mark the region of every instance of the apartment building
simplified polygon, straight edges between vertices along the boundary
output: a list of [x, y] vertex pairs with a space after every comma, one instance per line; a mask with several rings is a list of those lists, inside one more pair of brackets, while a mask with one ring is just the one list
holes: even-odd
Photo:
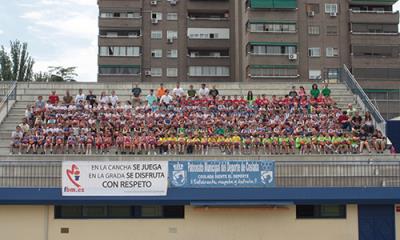
[[398, 87], [400, 80], [400, 41], [398, 29], [399, 13], [393, 12], [392, 7], [396, 0], [98, 0], [99, 8], [99, 52], [98, 59], [99, 69], [98, 82], [111, 82], [210, 81], [293, 81], [338, 80], [342, 66], [346, 63], [364, 88], [377, 89]]

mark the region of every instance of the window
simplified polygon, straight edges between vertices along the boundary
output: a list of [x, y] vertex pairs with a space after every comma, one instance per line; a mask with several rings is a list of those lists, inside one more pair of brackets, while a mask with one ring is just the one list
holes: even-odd
[[178, 50], [176, 49], [171, 49], [167, 51], [167, 57], [170, 58], [177, 58], [178, 56]]
[[167, 13], [167, 20], [175, 21], [178, 20], [178, 14], [176, 13]]
[[157, 58], [162, 58], [162, 49], [153, 49], [151, 53], [152, 57]]
[[140, 66], [138, 65], [110, 65], [100, 65], [99, 68], [99, 74], [102, 75], [139, 75], [140, 73]]
[[327, 26], [327, 35], [337, 35], [337, 26]]
[[152, 12], [151, 15], [151, 19], [155, 19], [159, 21], [163, 20], [162, 19], [162, 13], [160, 12]]
[[162, 68], [151, 68], [151, 76], [157, 77], [161, 77], [162, 75]]
[[115, 56], [119, 57], [123, 56], [134, 57], [140, 56], [140, 47], [126, 46], [101, 46], [99, 51], [99, 55], [102, 56]]
[[251, 23], [249, 24], [250, 28], [250, 32], [271, 32], [294, 33], [296, 32], [296, 24], [294, 23], [266, 23], [268, 24], [262, 23]]
[[337, 205], [331, 204], [333, 205], [296, 205], [296, 218], [299, 219], [306, 219], [325, 218], [340, 218], [345, 219], [346, 217], [346, 205]]
[[55, 216], [54, 214], [55, 219], [84, 219], [91, 218], [96, 219], [119, 218], [123, 219], [130, 218], [168, 218], [173, 219], [180, 218], [184, 218], [184, 206], [163, 206], [159, 205], [151, 206], [143, 206], [121, 205], [78, 205], [74, 206], [66, 205], [57, 205], [54, 210]]
[[309, 79], [312, 80], [321, 80], [322, 78], [321, 74], [321, 70], [309, 70]]
[[167, 39], [177, 39], [178, 38], [178, 34], [177, 31], [167, 31]]
[[189, 75], [192, 76], [211, 76], [218, 77], [218, 76], [222, 77], [226, 77], [230, 75], [230, 72], [229, 67], [221, 66], [190, 66], [189, 69]]
[[315, 13], [313, 14], [318, 14], [320, 12], [320, 8], [319, 4], [313, 4], [309, 3], [311, 4], [306, 4], [306, 11], [308, 15], [311, 15], [311, 12]]
[[308, 27], [308, 31], [309, 35], [319, 35], [320, 33], [320, 27], [316, 25], [311, 25]]
[[140, 18], [141, 16], [140, 12], [101, 12], [100, 14], [100, 18]]
[[339, 78], [339, 69], [335, 68], [330, 68], [332, 69], [328, 69], [328, 73], [327, 76], [329, 80], [338, 80]]
[[320, 48], [310, 48], [309, 47], [308, 52], [309, 57], [320, 57], [321, 53], [320, 55]]
[[230, 29], [228, 28], [188, 28], [187, 33], [188, 37], [191, 39], [229, 39], [230, 37]]
[[167, 77], [177, 77], [178, 75], [178, 69], [176, 68], [167, 68]]
[[325, 13], [337, 13], [338, 11], [338, 5], [336, 4], [331, 4], [327, 3], [326, 5], [325, 3]]
[[334, 57], [338, 56], [338, 48], [335, 48], [330, 47], [326, 48], [326, 56], [329, 57]]
[[162, 39], [162, 31], [151, 31], [151, 39]]
[[251, 46], [251, 50], [250, 52], [255, 55], [288, 55], [296, 53], [297, 49], [297, 47], [295, 46], [284, 46], [264, 45], [253, 45]]
[[250, 68], [250, 74], [252, 78], [260, 78], [279, 77], [297, 77], [299, 71], [295, 68], [276, 66], [271, 66], [269, 67], [262, 67]]

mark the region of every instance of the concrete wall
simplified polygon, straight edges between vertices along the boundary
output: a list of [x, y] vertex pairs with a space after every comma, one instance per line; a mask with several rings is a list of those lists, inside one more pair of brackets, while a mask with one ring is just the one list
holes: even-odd
[[49, 206], [10, 206], [2, 205], [0, 208], [0, 239], [5, 240], [43, 240], [47, 239], [48, 231], [47, 226], [47, 222], [50, 216], [52, 219], [52, 216], [48, 215]]
[[[396, 211], [395, 209], [395, 228], [396, 236], [396, 240], [400, 240], [400, 211]], [[396, 205], [394, 206], [396, 207], [400, 207], [400, 204]]]
[[[185, 219], [165, 220], [161, 219], [129, 220], [54, 220], [54, 207], [38, 206], [0, 206], [0, 230], [2, 235], [1, 239], [11, 240], [15, 239], [22, 240], [26, 239], [33, 240], [68, 240], [94, 239], [99, 240], [111, 239], [115, 240], [138, 239], [169, 239], [180, 240], [189, 239], [193, 240], [214, 239], [228, 240], [251, 239], [274, 239], [287, 240], [291, 239], [306, 240], [338, 240], [358, 240], [357, 205], [347, 205], [347, 219], [310, 219], [296, 220], [295, 206], [276, 208], [196, 208], [187, 206], [185, 210]], [[69, 234], [60, 233], [60, 228], [69, 228]], [[400, 228], [399, 223], [396, 228]]]

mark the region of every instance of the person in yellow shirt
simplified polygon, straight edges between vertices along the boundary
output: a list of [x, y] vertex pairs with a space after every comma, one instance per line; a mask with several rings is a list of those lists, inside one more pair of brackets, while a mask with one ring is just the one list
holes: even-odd
[[239, 152], [237, 153], [241, 154], [241, 139], [239, 135], [238, 135], [236, 131], [231, 138], [231, 151], [232, 153]]
[[217, 137], [217, 141], [216, 141], [219, 148], [224, 155], [226, 154], [225, 149], [226, 145], [225, 143], [225, 139], [224, 135], [220, 134], [222, 135], [220, 135]]
[[201, 154], [206, 155], [208, 155], [208, 150], [209, 142], [208, 137], [206, 134], [204, 135], [200, 138], [201, 144]]

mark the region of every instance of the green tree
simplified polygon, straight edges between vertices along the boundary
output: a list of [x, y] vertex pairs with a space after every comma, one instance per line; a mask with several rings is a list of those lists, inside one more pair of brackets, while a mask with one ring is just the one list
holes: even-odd
[[10, 51], [8, 54], [3, 46], [1, 46], [0, 55], [0, 80], [5, 81], [11, 80], [22, 81], [32, 81], [33, 77], [33, 70], [34, 60], [30, 55], [28, 51], [28, 43], [22, 43], [18, 40], [10, 41]]
[[51, 75], [51, 80], [49, 80], [55, 82], [72, 81], [76, 81], [75, 79], [78, 75], [76, 72], [76, 67], [70, 67], [54, 66], [50, 66], [49, 68], [49, 72]]
[[47, 72], [38, 72], [33, 75], [33, 81], [38, 82], [47, 82], [51, 81], [51, 74]]

